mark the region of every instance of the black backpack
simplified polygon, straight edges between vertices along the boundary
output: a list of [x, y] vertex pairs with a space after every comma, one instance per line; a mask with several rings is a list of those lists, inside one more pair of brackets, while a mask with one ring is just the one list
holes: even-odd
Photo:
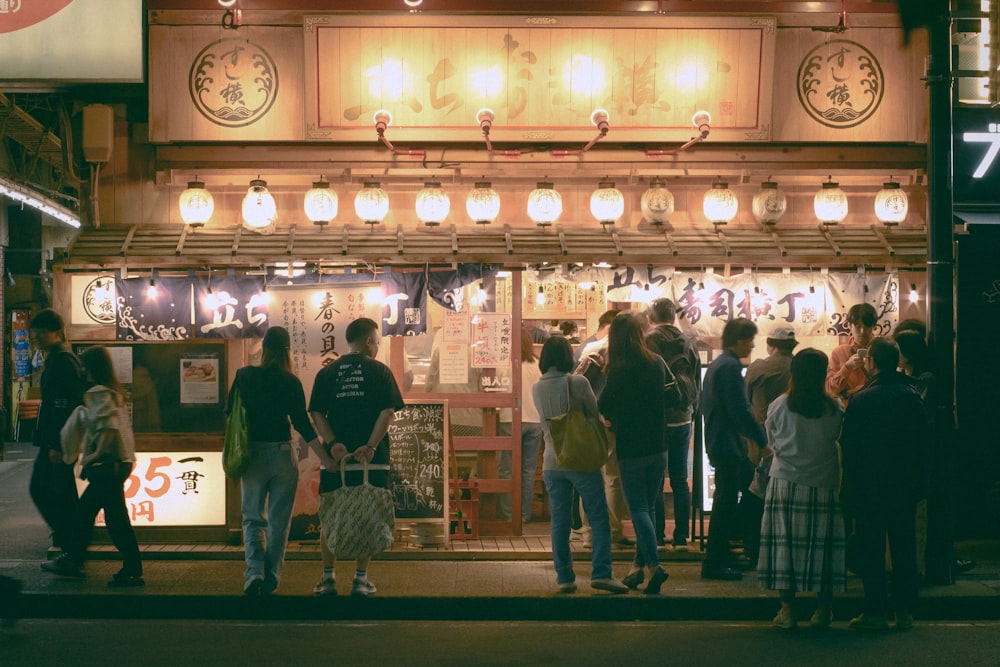
[[590, 384], [595, 395], [598, 399], [606, 383], [607, 379], [604, 373], [604, 366], [606, 362], [605, 354], [604, 350], [598, 350], [583, 356], [573, 372], [574, 375], [580, 375], [586, 378]]
[[698, 390], [685, 339], [681, 338], [671, 339], [658, 330], [651, 333], [647, 339], [650, 350], [659, 355], [664, 361], [668, 371], [664, 388], [666, 409], [670, 411], [687, 411], [697, 402]]

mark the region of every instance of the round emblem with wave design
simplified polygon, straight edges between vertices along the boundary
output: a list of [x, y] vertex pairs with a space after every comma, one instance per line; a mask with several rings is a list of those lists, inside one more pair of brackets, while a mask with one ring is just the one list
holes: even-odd
[[847, 40], [831, 40], [812, 49], [801, 62], [797, 78], [797, 90], [800, 103], [810, 116], [825, 126], [840, 129], [855, 127], [869, 119], [879, 107], [884, 95], [885, 80], [881, 66], [873, 53], [860, 44]]
[[275, 62], [265, 49], [249, 40], [233, 39], [220, 39], [206, 46], [193, 61], [189, 76], [189, 89], [192, 100], [200, 112], [211, 121], [220, 125], [233, 128], [247, 126], [257, 121], [267, 113], [273, 104], [278, 90], [278, 78]]

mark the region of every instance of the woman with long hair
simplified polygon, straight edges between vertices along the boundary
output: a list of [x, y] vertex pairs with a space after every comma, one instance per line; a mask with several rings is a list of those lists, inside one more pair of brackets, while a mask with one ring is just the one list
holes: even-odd
[[765, 424], [769, 447], [774, 453], [765, 499], [758, 570], [758, 587], [779, 591], [781, 607], [773, 622], [776, 627], [792, 630], [797, 624], [795, 597], [797, 592], [818, 592], [818, 603], [809, 623], [813, 628], [827, 628], [832, 620], [832, 592], [846, 590], [845, 536], [838, 491], [840, 472], [838, 454], [838, 444], [843, 418], [841, 405], [825, 392], [828, 356], [820, 350], [806, 348], [792, 358], [789, 390], [771, 403]]
[[251, 462], [241, 479], [243, 526], [246, 565], [244, 591], [246, 595], [270, 595], [278, 587], [291, 523], [291, 516], [298, 479], [297, 453], [292, 441], [291, 426], [310, 443], [318, 438], [307, 413], [304, 392], [301, 382], [291, 371], [290, 338], [285, 328], [272, 325], [264, 335], [260, 365], [241, 368], [237, 373], [229, 397], [227, 412], [232, 408], [234, 394], [238, 389], [245, 410]]
[[132, 471], [135, 460], [134, 440], [125, 392], [118, 380], [107, 347], [95, 346], [88, 349], [79, 357], [87, 380], [92, 386], [84, 394], [86, 432], [81, 459], [81, 477], [89, 482], [81, 497], [69, 544], [58, 559], [41, 564], [43, 569], [65, 576], [83, 576], [82, 568], [92, 537], [94, 522], [100, 510], [104, 510], [105, 523], [113, 543], [123, 558], [122, 569], [112, 577], [109, 587], [144, 586], [141, 557], [124, 496], [124, 483]]
[[560, 593], [569, 594], [576, 592], [577, 587], [569, 543], [572, 518], [573, 489], [578, 491], [591, 524], [593, 541], [591, 586], [596, 589], [619, 593], [627, 593], [629, 588], [613, 577], [612, 569], [610, 526], [601, 470], [586, 473], [562, 469], [557, 460], [549, 423], [550, 419], [567, 413], [572, 408], [581, 409], [588, 415], [598, 416], [597, 402], [589, 383], [583, 376], [570, 374], [574, 367], [572, 347], [564, 336], [552, 336], [544, 344], [540, 355], [539, 366], [542, 376], [532, 389], [533, 400], [541, 421], [544, 436], [543, 477], [549, 497], [551, 516], [551, 536], [553, 559]]
[[647, 348], [644, 337], [644, 318], [632, 313], [622, 313], [610, 325], [607, 361], [607, 382], [599, 400], [600, 411], [614, 432], [622, 488], [636, 534], [636, 551], [630, 571], [622, 581], [631, 588], [636, 588], [644, 581], [648, 581], [643, 593], [657, 595], [669, 575], [660, 565], [655, 530], [655, 505], [661, 503], [667, 458], [664, 387], [668, 371], [663, 360]]

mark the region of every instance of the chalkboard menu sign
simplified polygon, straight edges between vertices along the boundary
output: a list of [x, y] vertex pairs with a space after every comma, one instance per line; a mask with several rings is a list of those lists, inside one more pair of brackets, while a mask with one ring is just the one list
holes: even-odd
[[444, 519], [446, 508], [447, 473], [446, 440], [448, 430], [446, 401], [409, 403], [395, 414], [394, 420], [388, 428], [391, 457], [391, 482], [395, 505], [395, 515], [397, 519]]

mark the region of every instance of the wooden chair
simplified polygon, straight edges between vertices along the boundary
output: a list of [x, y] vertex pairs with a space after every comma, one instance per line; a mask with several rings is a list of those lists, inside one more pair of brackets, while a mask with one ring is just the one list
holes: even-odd
[[18, 404], [17, 417], [14, 432], [14, 441], [20, 441], [21, 429], [22, 425], [25, 420], [37, 421], [41, 400], [39, 399], [23, 399]]

